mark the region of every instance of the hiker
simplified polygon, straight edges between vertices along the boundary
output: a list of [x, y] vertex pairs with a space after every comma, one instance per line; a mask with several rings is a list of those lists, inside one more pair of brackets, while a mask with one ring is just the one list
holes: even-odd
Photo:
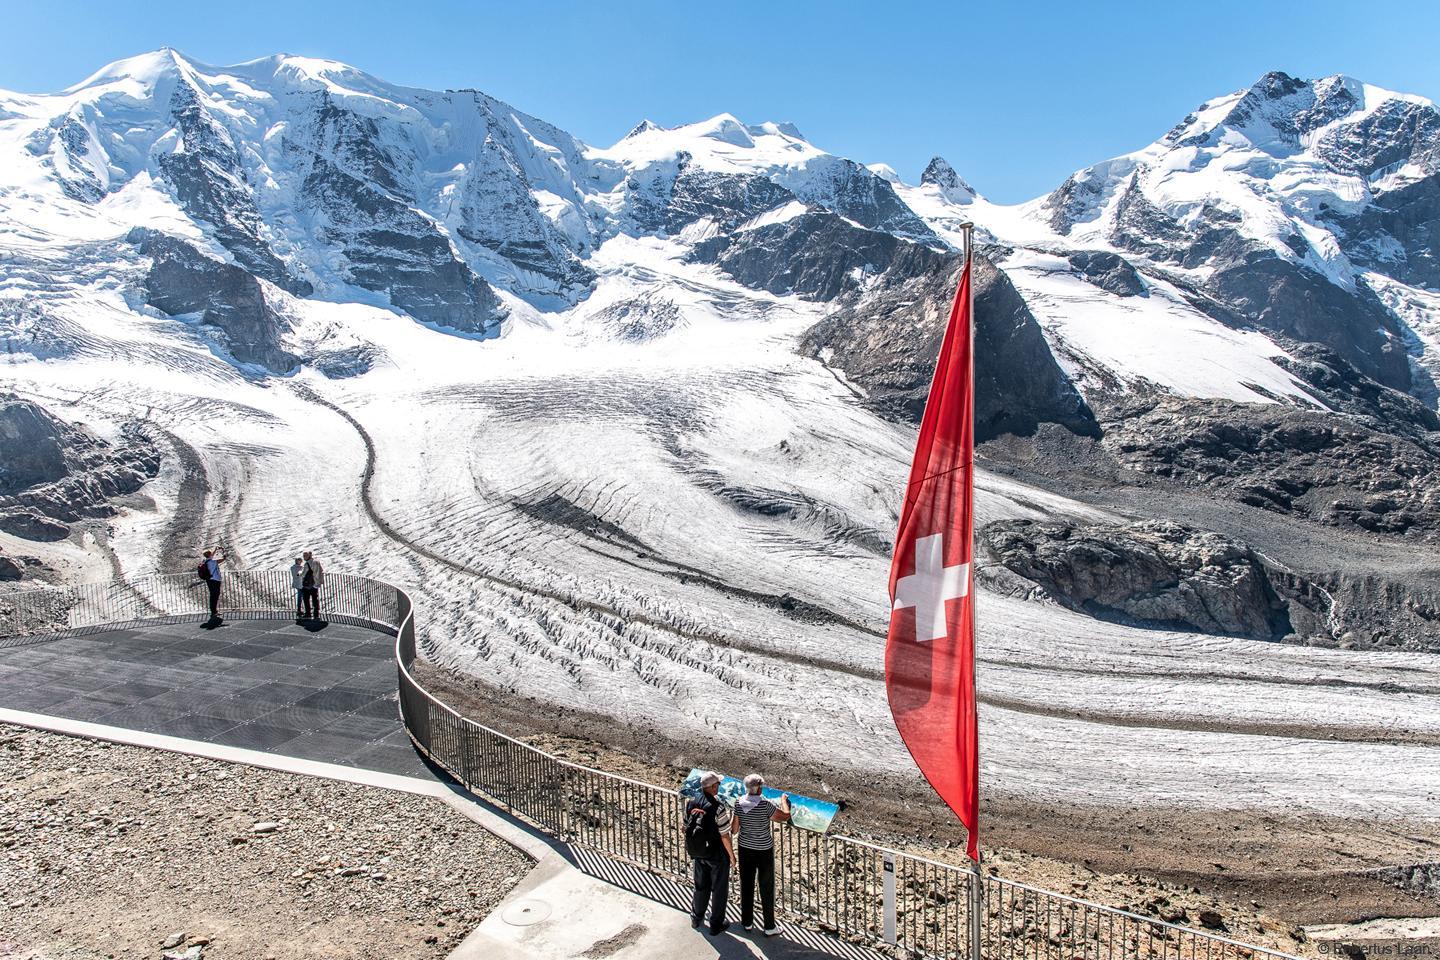
[[218, 610], [221, 588], [221, 565], [227, 561], [223, 551], [218, 553], [214, 550], [204, 550], [203, 555], [203, 560], [199, 566], [197, 572], [201, 580], [206, 583], [208, 589], [210, 618], [212, 622], [218, 622], [220, 618]]
[[292, 579], [292, 585], [295, 595], [295, 613], [297, 621], [303, 618], [304, 612], [304, 577], [305, 571], [304, 562], [301, 557], [296, 557], [293, 564], [289, 569]]
[[303, 556], [304, 563], [301, 582], [302, 605], [304, 609], [304, 614], [311, 619], [319, 619], [319, 590], [324, 580], [324, 570], [319, 561], [314, 558], [311, 551], [304, 551]]
[[717, 936], [729, 928], [725, 916], [730, 871], [737, 863], [731, 836], [731, 811], [717, 795], [722, 776], [712, 771], [706, 771], [700, 777], [701, 795], [697, 798], [687, 798], [686, 813], [682, 829], [687, 853], [693, 861], [694, 891], [691, 910], [691, 927], [698, 930], [704, 922], [707, 900], [710, 906], [709, 933]]
[[741, 893], [741, 921], [744, 929], [752, 930], [754, 918], [754, 894], [758, 874], [763, 922], [762, 932], [768, 937], [780, 933], [774, 918], [774, 845], [770, 822], [787, 822], [791, 817], [789, 794], [782, 794], [777, 805], [763, 795], [765, 780], [759, 773], [751, 773], [744, 778], [746, 794], [737, 801], [732, 820], [732, 830], [737, 840]]

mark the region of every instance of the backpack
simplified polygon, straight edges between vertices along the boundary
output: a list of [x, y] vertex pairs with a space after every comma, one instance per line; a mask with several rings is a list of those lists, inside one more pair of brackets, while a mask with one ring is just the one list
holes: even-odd
[[720, 853], [721, 840], [718, 827], [715, 820], [715, 801], [706, 796], [699, 800], [691, 801], [687, 808], [684, 826], [684, 832], [686, 852], [691, 859], [704, 860], [716, 859]]
[[202, 561], [197, 568], [197, 574], [199, 579], [207, 581], [210, 580], [208, 561]]

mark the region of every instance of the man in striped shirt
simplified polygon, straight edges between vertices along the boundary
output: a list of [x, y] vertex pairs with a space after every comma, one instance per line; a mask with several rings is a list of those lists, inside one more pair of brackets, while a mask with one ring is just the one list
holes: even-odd
[[777, 805], [763, 795], [765, 779], [756, 772], [745, 776], [746, 794], [736, 802], [731, 828], [736, 837], [741, 888], [742, 926], [749, 931], [754, 925], [754, 894], [758, 875], [763, 915], [763, 931], [767, 937], [780, 933], [774, 919], [774, 849], [771, 822], [787, 822], [791, 817], [789, 794], [782, 794]]

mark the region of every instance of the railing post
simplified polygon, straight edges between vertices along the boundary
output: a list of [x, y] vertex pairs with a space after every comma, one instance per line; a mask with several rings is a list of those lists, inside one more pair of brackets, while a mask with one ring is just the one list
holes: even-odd
[[883, 939], [886, 944], [893, 945], [897, 944], [897, 922], [895, 861], [893, 853], [885, 852], [883, 856], [883, 876], [882, 880], [883, 896]]
[[978, 861], [972, 861], [970, 877], [969, 916], [969, 947], [971, 960], [981, 960], [983, 943], [984, 877]]

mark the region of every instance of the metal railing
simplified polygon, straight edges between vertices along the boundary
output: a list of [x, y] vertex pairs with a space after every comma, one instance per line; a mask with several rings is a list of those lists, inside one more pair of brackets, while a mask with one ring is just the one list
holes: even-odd
[[[1290, 954], [991, 876], [978, 877], [965, 868], [843, 836], [775, 826], [776, 910], [782, 917], [854, 943], [891, 946], [909, 956], [989, 960], [1296, 960]], [[683, 800], [676, 791], [563, 760], [462, 715], [420, 685], [411, 671], [418, 657], [415, 607], [404, 589], [363, 577], [329, 573], [321, 590], [322, 613], [327, 619], [370, 626], [395, 635], [400, 716], [417, 748], [468, 788], [483, 793], [555, 837], [682, 884], [689, 882], [690, 868], [680, 831]], [[148, 622], [203, 619], [208, 613], [206, 594], [193, 576], [173, 576], [0, 594], [0, 644]], [[294, 617], [295, 600], [289, 573], [235, 571], [226, 576], [222, 605], [228, 617], [279, 619]], [[975, 882], [980, 883], [982, 945], [976, 958], [966, 937]]]

